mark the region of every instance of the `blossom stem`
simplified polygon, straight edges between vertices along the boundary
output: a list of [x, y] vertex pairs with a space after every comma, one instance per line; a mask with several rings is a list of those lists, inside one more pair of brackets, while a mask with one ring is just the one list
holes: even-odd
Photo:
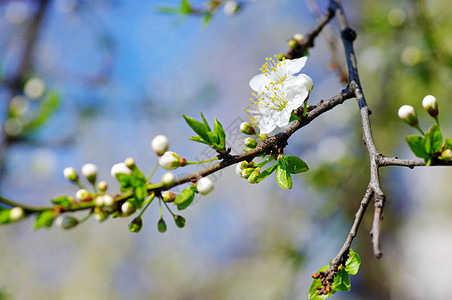
[[80, 224], [84, 222], [90, 218], [94, 213], [93, 209], [88, 215], [79, 221], [79, 225]]
[[158, 159], [153, 169], [150, 173], [146, 178], [146, 179], [148, 182], [155, 173], [158, 168], [159, 164]]
[[218, 159], [218, 157], [214, 157], [214, 158], [202, 161], [192, 162], [187, 161], [186, 164], [186, 165], [195, 164], [199, 164], [209, 162], [214, 161]]
[[416, 126], [412, 126], [419, 131], [424, 137], [425, 135], [425, 134], [422, 130], [418, 124], [414, 125]]
[[138, 217], [139, 218], [141, 218], [144, 213], [152, 202], [155, 197], [154, 198], [154, 193], [152, 193], [145, 202], [148, 201], [147, 203], [140, 213]]
[[174, 218], [175, 216], [175, 215], [171, 210], [168, 205], [164, 200], [163, 202], [167, 209], [171, 214]]
[[162, 219], [162, 215], [163, 215], [162, 211], [162, 207], [161, 202], [162, 202], [161, 197], [159, 197], [159, 201], [160, 215], [160, 219]]

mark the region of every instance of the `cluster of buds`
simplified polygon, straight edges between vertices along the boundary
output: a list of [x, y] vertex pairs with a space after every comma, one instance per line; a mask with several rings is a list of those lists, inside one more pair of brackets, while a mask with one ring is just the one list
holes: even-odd
[[334, 275], [330, 272], [319, 272], [312, 275], [312, 278], [316, 279], [320, 279], [322, 286], [323, 287], [317, 287], [318, 293], [318, 295], [326, 295], [330, 293], [332, 289], [331, 286], [334, 280]]
[[249, 182], [253, 184], [257, 183], [258, 176], [260, 175], [260, 168], [253, 162], [242, 161], [236, 165], [236, 174], [241, 177], [247, 179], [248, 179]]
[[[399, 118], [405, 122], [412, 127], [418, 128], [418, 119], [415, 111], [412, 105], [404, 105], [399, 108], [398, 113]], [[435, 119], [438, 123], [438, 114], [439, 114], [437, 98], [431, 95], [428, 95], [423, 98], [422, 103], [423, 108], [427, 111], [429, 115]]]

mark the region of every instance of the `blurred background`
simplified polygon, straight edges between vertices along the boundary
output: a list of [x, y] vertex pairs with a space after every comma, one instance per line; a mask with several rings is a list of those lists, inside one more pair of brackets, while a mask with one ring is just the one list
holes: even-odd
[[[99, 166], [99, 179], [109, 180], [111, 191], [120, 191], [109, 173], [112, 165], [131, 155], [146, 174], [155, 165], [156, 157], [150, 148], [150, 141], [157, 134], [165, 134], [171, 141], [171, 149], [190, 160], [208, 159], [212, 153], [202, 145], [187, 141], [193, 134], [182, 118], [183, 113], [197, 118], [201, 111], [209, 121], [216, 117], [223, 123], [232, 152], [239, 153], [244, 137], [236, 132], [238, 125], [247, 118], [245, 111], [251, 93], [248, 83], [268, 56], [288, 51], [287, 42], [295, 33], [305, 33], [315, 25], [316, 6], [313, 1], [265, 0], [245, 2], [235, 13], [220, 6], [206, 26], [201, 17], [159, 13], [159, 7], [180, 7], [180, 1], [62, 0], [0, 1], [0, 106], [2, 143], [0, 147], [0, 191], [2, 196], [31, 205], [47, 205], [50, 199], [62, 194], [73, 195], [77, 189], [63, 178], [62, 170], [68, 165], [79, 170], [84, 163], [91, 162]], [[312, 274], [334, 257], [343, 243], [368, 182], [368, 156], [362, 141], [358, 107], [354, 100], [349, 100], [296, 133], [286, 149], [286, 154], [301, 156], [308, 164], [311, 171], [294, 177], [294, 189], [282, 190], [272, 177], [255, 186], [235, 175], [234, 166], [212, 175], [216, 185], [214, 193], [206, 197], [198, 197], [192, 206], [181, 213], [187, 220], [186, 228], [178, 229], [168, 216], [168, 231], [164, 234], [157, 232], [158, 208], [156, 203], [145, 213], [143, 230], [138, 234], [128, 232], [129, 219], [116, 219], [100, 223], [92, 219], [70, 231], [58, 229], [32, 231], [33, 219], [0, 228], [0, 299], [307, 299]], [[352, 27], [358, 31], [356, 47], [360, 73], [368, 103], [373, 112], [371, 121], [377, 146], [384, 155], [413, 158], [403, 137], [417, 132], [397, 119], [397, 108], [403, 104], [415, 105], [424, 131], [434, 122], [422, 109], [421, 98], [430, 93], [439, 99], [441, 125], [444, 135], [451, 137], [452, 123], [450, 118], [452, 83], [452, 8], [446, 0], [416, 1], [379, 1], [363, 0], [343, 3]], [[372, 258], [369, 233], [373, 208], [369, 208], [352, 248], [362, 256], [362, 264], [358, 276], [352, 276], [352, 292], [337, 292], [333, 299], [449, 299], [452, 240], [451, 169], [443, 167], [408, 169], [391, 167], [381, 171], [383, 188], [387, 195], [383, 228], [383, 259]], [[315, 86], [310, 98], [311, 104], [335, 95], [343, 88], [331, 60], [330, 41], [343, 64], [341, 43], [328, 37], [337, 35], [334, 19], [329, 28], [316, 41], [303, 72], [313, 79]], [[197, 166], [175, 170], [179, 177], [197, 170]], [[191, 1], [193, 7], [205, 7], [206, 1]], [[329, 1], [316, 2], [321, 11], [325, 11]]]

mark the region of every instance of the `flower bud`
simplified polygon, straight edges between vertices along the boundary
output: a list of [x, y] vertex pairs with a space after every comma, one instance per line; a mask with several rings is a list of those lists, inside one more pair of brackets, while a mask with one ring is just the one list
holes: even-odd
[[97, 173], [98, 169], [97, 166], [91, 163], [86, 163], [88, 164], [83, 165], [81, 170], [81, 174], [91, 183], [93, 183], [96, 181]]
[[125, 201], [122, 205], [121, 208], [122, 216], [130, 216], [132, 214], [136, 211], [136, 207], [131, 203], [129, 201]]
[[151, 147], [154, 152], [159, 156], [162, 156], [169, 148], [169, 141], [167, 137], [163, 135], [157, 135], [151, 142]]
[[74, 227], [78, 225], [79, 221], [75, 218], [70, 216], [62, 215], [61, 215], [56, 218], [55, 223], [57, 226], [63, 229], [69, 229]]
[[452, 160], [452, 150], [450, 149], [446, 149], [442, 151], [441, 158], [444, 160], [450, 160], [448, 161]]
[[141, 217], [139, 216], [134, 219], [133, 219], [131, 223], [129, 223], [129, 231], [136, 233], [137, 233], [141, 230], [143, 226], [143, 222]]
[[99, 207], [95, 207], [94, 210], [94, 217], [97, 221], [101, 222], [107, 219], [108, 218], [108, 214]]
[[255, 132], [255, 130], [253, 126], [248, 122], [242, 122], [240, 126], [240, 131], [245, 134], [248, 135], [253, 135]]
[[104, 199], [102, 195], [100, 195], [96, 197], [95, 200], [95, 205], [99, 207], [104, 206]]
[[286, 59], [286, 58], [285, 54], [281, 53], [279, 53], [276, 57], [278, 61], [282, 61]]
[[92, 200], [92, 197], [89, 192], [85, 189], [81, 189], [77, 191], [75, 196], [77, 201], [84, 202], [88, 202]]
[[288, 41], [288, 45], [290, 49], [294, 49], [296, 48], [298, 44], [296, 40], [295, 39], [291, 39]]
[[293, 35], [292, 39], [298, 42], [299, 43], [303, 42], [304, 38], [304, 36], [302, 34], [298, 33], [297, 33]]
[[435, 118], [438, 116], [439, 112], [438, 107], [438, 103], [436, 97], [435, 97], [431, 95], [428, 95], [424, 97], [422, 101], [422, 105], [427, 112], [434, 118]]
[[254, 170], [254, 168], [248, 168], [242, 171], [242, 175], [241, 176], [246, 179], [248, 179], [251, 174]]
[[262, 140], [266, 140], [264, 139], [268, 138], [268, 134], [259, 134], [259, 138]]
[[118, 163], [112, 166], [111, 171], [111, 176], [115, 178], [117, 174], [125, 174], [129, 175], [133, 172], [127, 166], [124, 162], [120, 162], [122, 163]]
[[223, 10], [226, 15], [231, 16], [233, 15], [239, 10], [240, 6], [236, 1], [232, 0], [227, 0], [229, 1], [226, 1], [223, 7]]
[[175, 215], [174, 218], [175, 222], [177, 226], [177, 227], [182, 228], [184, 227], [186, 222], [185, 218], [183, 218], [183, 217], [179, 215]]
[[162, 179], [162, 182], [165, 187], [165, 188], [169, 188], [173, 186], [174, 186], [175, 182], [175, 178], [174, 174], [168, 172], [163, 175], [161, 181]]
[[412, 127], [417, 125], [418, 124], [418, 120], [414, 109], [412, 106], [408, 105], [404, 105], [399, 108], [398, 113], [399, 118], [404, 121]]
[[11, 209], [9, 213], [9, 216], [12, 221], [17, 221], [24, 217], [24, 210], [20, 207], [15, 207]]
[[167, 228], [165, 221], [161, 218], [158, 222], [158, 230], [161, 234], [162, 233], [166, 232]]
[[236, 166], [236, 174], [241, 177], [242, 177], [243, 168], [242, 168], [240, 163], [239, 162]]
[[176, 194], [172, 192], [168, 191], [165, 191], [161, 193], [163, 201], [166, 202], [174, 202], [175, 198], [176, 198]]
[[102, 181], [98, 183], [98, 188], [103, 194], [107, 189], [108, 187], [108, 183], [106, 181]]
[[134, 159], [130, 157], [128, 157], [124, 162], [127, 167], [132, 170], [133, 170], [133, 169], [136, 165]]
[[114, 197], [108, 194], [102, 196], [103, 200], [103, 205], [108, 206], [113, 206], [115, 202]]
[[64, 172], [64, 177], [73, 182], [76, 182], [78, 179], [78, 175], [75, 169], [71, 167], [68, 167], [64, 169], [63, 174]]
[[257, 182], [258, 178], [259, 174], [260, 176], [260, 172], [258, 170], [254, 170], [250, 175], [248, 178], [248, 180], [251, 184], [255, 184], [259, 182]]
[[167, 170], [173, 170], [181, 166], [185, 166], [186, 160], [181, 158], [180, 156], [175, 153], [171, 151], [166, 151], [163, 155], [159, 157], [159, 163], [161, 167]]
[[248, 137], [244, 139], [244, 145], [252, 149], [256, 148], [257, 144], [256, 140], [252, 139], [254, 138]]
[[202, 195], [207, 195], [211, 193], [214, 189], [214, 185], [212, 181], [208, 178], [206, 177], [202, 177], [204, 178], [199, 179], [196, 184], [197, 191]]

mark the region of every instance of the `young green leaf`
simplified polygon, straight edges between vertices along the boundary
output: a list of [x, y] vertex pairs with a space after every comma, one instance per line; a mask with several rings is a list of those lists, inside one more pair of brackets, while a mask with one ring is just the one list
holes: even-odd
[[194, 198], [194, 190], [190, 187], [184, 190], [178, 195], [176, 197], [174, 203], [177, 206], [178, 210], [182, 210], [187, 208], [192, 202]]
[[1, 209], [0, 207], [0, 224], [7, 224], [12, 222], [12, 221], [10, 217], [10, 209]]
[[292, 180], [289, 172], [287, 168], [287, 165], [284, 159], [280, 160], [279, 159], [277, 163], [276, 176], [276, 180], [279, 185], [284, 189], [291, 189], [292, 187]]
[[256, 179], [256, 183], [258, 183], [265, 179], [266, 178], [275, 171], [278, 165], [276, 162], [275, 164], [266, 169], [267, 170], [262, 171]]
[[53, 211], [45, 211], [37, 215], [34, 226], [32, 227], [35, 229], [37, 229], [45, 227], [51, 227], [56, 216], [55, 212]]
[[411, 136], [406, 136], [405, 138], [409, 146], [412, 151], [417, 157], [427, 159], [431, 156], [427, 153], [424, 147], [424, 138], [420, 136], [414, 135], [409, 135]]
[[349, 251], [349, 257], [346, 262], [345, 271], [349, 274], [353, 275], [357, 274], [361, 263], [361, 259], [359, 255], [354, 251], [350, 248]]
[[350, 291], [351, 287], [350, 278], [349, 274], [343, 269], [342, 270], [338, 270], [334, 278], [334, 280], [332, 284], [332, 290], [339, 291]]
[[211, 132], [212, 131], [207, 121], [203, 115], [202, 112], [200, 114], [203, 121], [204, 126], [207, 132]]
[[201, 137], [197, 136], [192, 136], [194, 137], [190, 137], [189, 140], [190, 140], [201, 143], [208, 145], [210, 145], [210, 143], [205, 142]]
[[53, 203], [57, 205], [61, 205], [62, 207], [67, 209], [68, 208], [70, 207], [72, 203], [69, 197], [65, 196], [60, 196], [51, 200], [52, 202]]
[[187, 0], [182, 0], [181, 3], [180, 12], [183, 14], [191, 14], [193, 12], [191, 6], [190, 2]]
[[226, 135], [222, 125], [215, 117], [214, 120], [214, 131], [219, 138], [219, 145], [218, 145], [220, 149], [225, 149], [225, 143]]
[[55, 92], [51, 92], [46, 98], [41, 101], [40, 105], [39, 110], [34, 116], [31, 121], [27, 124], [25, 130], [30, 131], [34, 130], [38, 128], [44, 124], [58, 108], [60, 104], [60, 100], [58, 94]]
[[452, 151], [452, 139], [450, 138], [446, 138], [445, 141], [445, 149], [451, 149]]
[[192, 118], [185, 115], [183, 115], [184, 118], [187, 123], [204, 141], [210, 145], [212, 144], [209, 137], [208, 132], [205, 127], [204, 124]]
[[284, 161], [286, 162], [287, 170], [290, 172], [288, 173], [295, 174], [305, 172], [309, 170], [309, 168], [307, 164], [301, 159], [299, 157], [288, 155], [289, 156], [284, 156]]
[[436, 153], [440, 151], [442, 146], [443, 140], [442, 134], [440, 129], [437, 124], [434, 124], [425, 135], [424, 146], [425, 151], [430, 154], [432, 154]]

